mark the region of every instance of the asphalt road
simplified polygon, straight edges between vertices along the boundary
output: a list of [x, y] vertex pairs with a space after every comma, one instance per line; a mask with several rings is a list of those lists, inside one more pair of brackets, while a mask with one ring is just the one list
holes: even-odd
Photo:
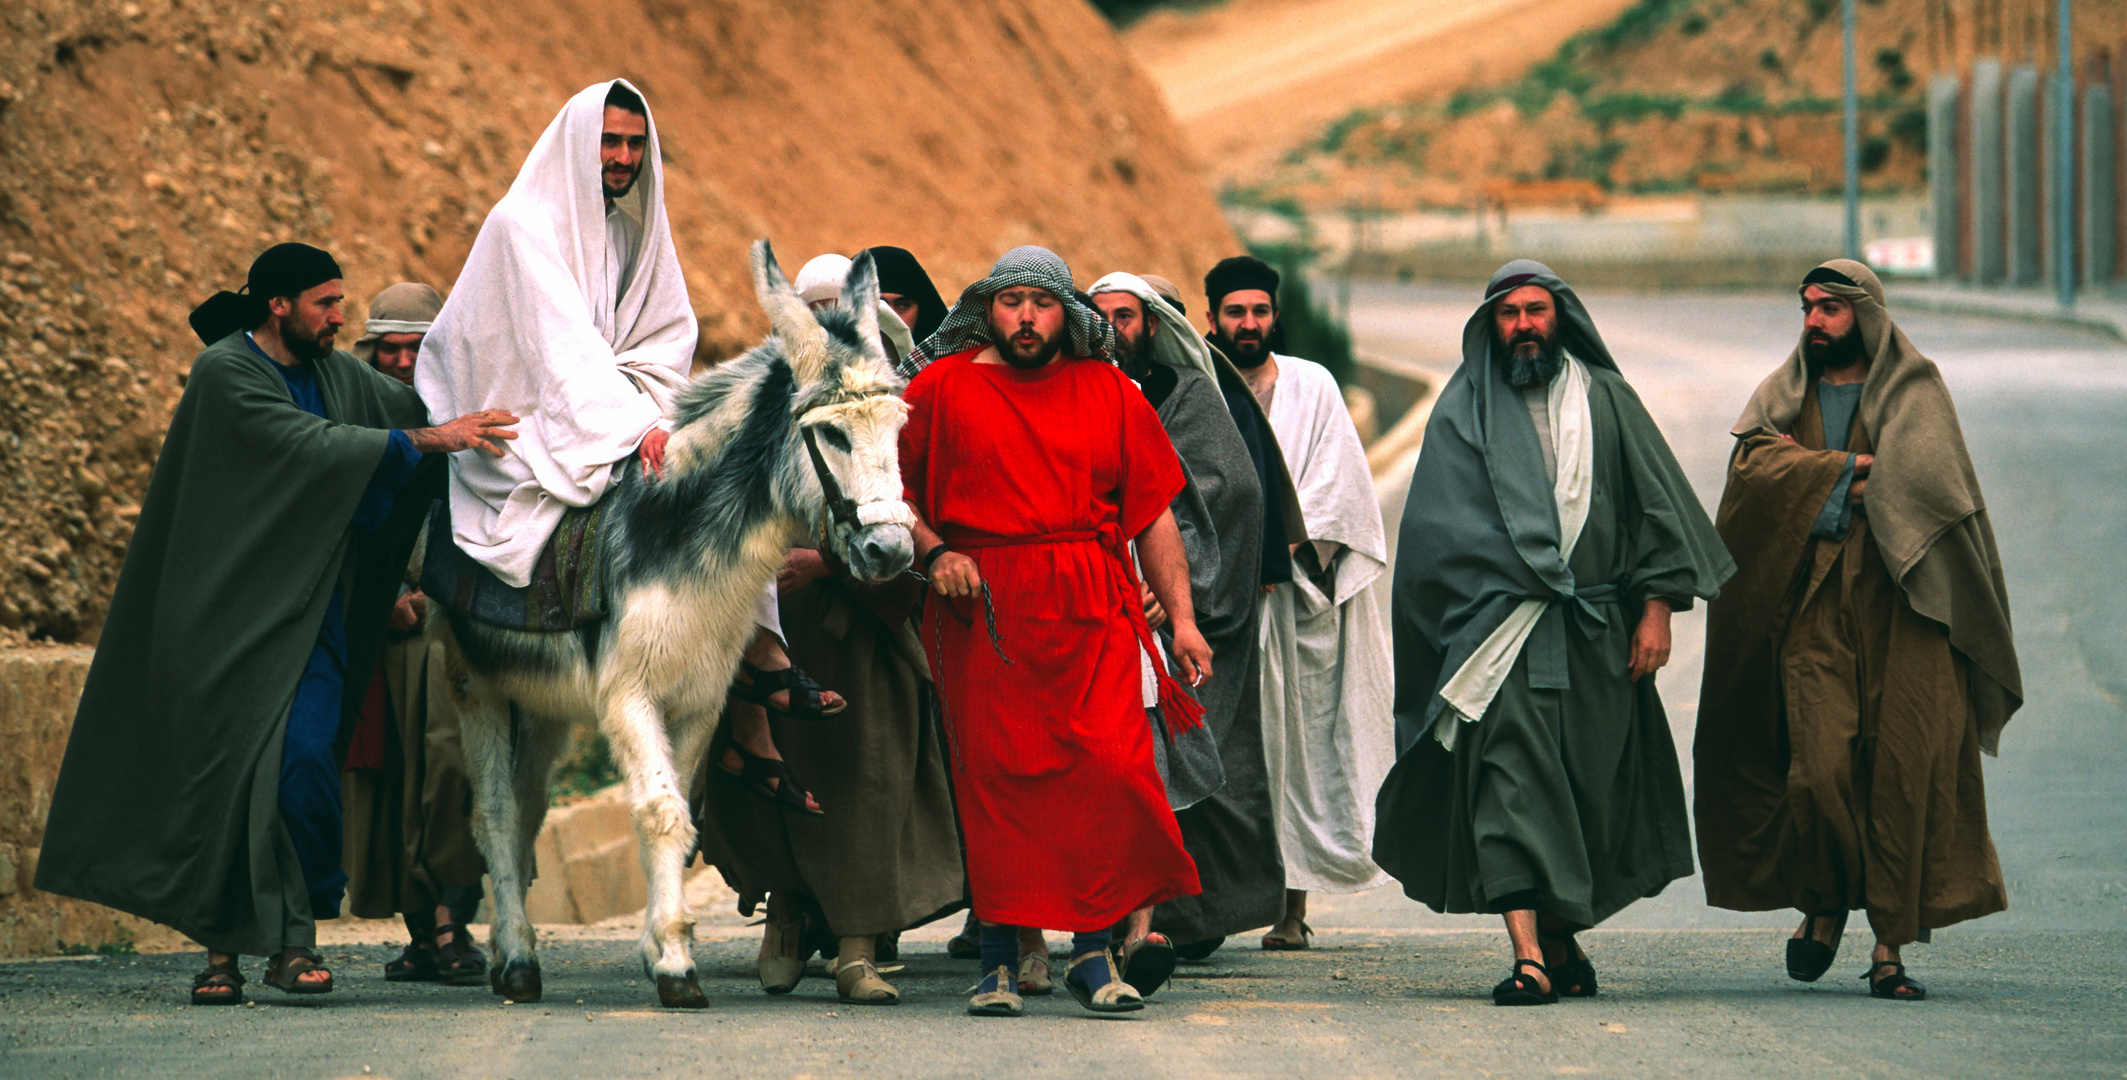
[[[1134, 1019], [1095, 1020], [1065, 997], [1034, 1001], [1023, 1022], [974, 1021], [962, 1013], [972, 965], [945, 960], [937, 925], [909, 934], [898, 1008], [840, 1006], [823, 977], [778, 1000], [757, 991], [750, 969], [756, 934], [726, 909], [705, 919], [697, 954], [713, 1004], [703, 1013], [660, 1012], [639, 972], [628, 922], [557, 932], [546, 950], [547, 1000], [513, 1007], [477, 989], [384, 984], [377, 972], [396, 949], [376, 943], [328, 947], [343, 988], [324, 999], [291, 999], [254, 983], [250, 1008], [193, 1010], [182, 1003], [198, 954], [0, 963], [0, 1076], [730, 1076], [790, 1078], [1011, 1075], [1045, 1069], [1119, 1076], [2127, 1076], [2127, 731], [2127, 595], [2114, 567], [2127, 557], [2127, 456], [2112, 451], [2127, 423], [2127, 345], [2093, 333], [1913, 312], [1899, 321], [1943, 369], [1962, 416], [2006, 564], [2030, 700], [1987, 767], [1993, 828], [2009, 882], [2011, 910], [1908, 950], [1907, 959], [1934, 994], [1924, 1005], [1871, 1001], [1857, 980], [1867, 942], [1859, 921], [1831, 975], [1811, 986], [1785, 980], [1779, 952], [1790, 918], [1708, 910], [1695, 880], [1680, 882], [1583, 938], [1603, 978], [1603, 996], [1541, 1009], [1495, 1010], [1485, 992], [1507, 969], [1502, 936], [1486, 918], [1439, 918], [1391, 890], [1315, 900], [1316, 949], [1306, 954], [1264, 954], [1242, 941], [1191, 967]], [[1716, 497], [1731, 423], [1751, 388], [1791, 347], [1800, 315], [1787, 295], [1624, 297], [1586, 297], [1613, 350], [1707, 501]], [[1477, 288], [1464, 289], [1355, 288], [1353, 329], [1364, 346], [1447, 368]], [[1685, 621], [1663, 687], [1681, 746], [1689, 743], [1700, 663], [1700, 624]], [[385, 940], [373, 927], [338, 932], [339, 941]]]

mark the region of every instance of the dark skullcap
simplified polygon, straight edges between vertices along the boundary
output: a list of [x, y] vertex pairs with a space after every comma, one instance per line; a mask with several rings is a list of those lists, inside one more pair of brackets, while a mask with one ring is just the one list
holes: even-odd
[[913, 254], [903, 248], [892, 246], [876, 246], [867, 249], [873, 255], [881, 293], [909, 297], [917, 301], [918, 309], [915, 324], [910, 327], [913, 340], [920, 342], [927, 340], [945, 320], [948, 308], [933, 281]]
[[344, 276], [338, 263], [327, 251], [305, 244], [290, 242], [272, 246], [256, 258], [249, 271], [245, 287], [237, 292], [219, 291], [192, 311], [188, 321], [203, 343], [211, 344], [239, 331], [250, 330], [263, 323], [268, 313], [267, 302], [274, 297], [294, 297], [309, 289]]
[[1215, 314], [1221, 305], [1224, 297], [1234, 291], [1261, 290], [1268, 294], [1275, 310], [1281, 279], [1280, 273], [1264, 261], [1253, 256], [1244, 255], [1227, 258], [1218, 263], [1205, 277], [1204, 285], [1210, 310]]

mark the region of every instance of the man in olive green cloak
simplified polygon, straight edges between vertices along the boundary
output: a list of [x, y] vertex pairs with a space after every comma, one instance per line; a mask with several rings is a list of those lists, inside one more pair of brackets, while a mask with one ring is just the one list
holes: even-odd
[[1439, 911], [1500, 913], [1512, 939], [1516, 966], [1492, 994], [1499, 1005], [1530, 1005], [1597, 993], [1597, 974], [1573, 936], [1693, 871], [1680, 768], [1654, 675], [1670, 658], [1670, 613], [1714, 595], [1735, 567], [1655, 423], [1627, 384], [1576, 293], [1540, 263], [1517, 259], [1498, 270], [1464, 331], [1463, 362], [1443, 390], [1429, 422], [1401, 527], [1393, 599], [1399, 759], [1379, 795], [1374, 857], [1415, 898]]
[[291, 993], [327, 993], [333, 980], [314, 951], [316, 919], [336, 917], [341, 896], [339, 763], [364, 684], [345, 673], [370, 671], [419, 520], [441, 487], [442, 459], [422, 459], [511, 437], [508, 413], [478, 413], [428, 428], [414, 391], [331, 346], [343, 319], [341, 272], [329, 253], [302, 244], [281, 244], [254, 261], [244, 293], [219, 293], [193, 312], [191, 323], [207, 347], [194, 362], [153, 473], [80, 703], [46, 823], [35, 886], [163, 922], [208, 947], [209, 967], [194, 980], [194, 1004], [241, 1002], [240, 954], [272, 956], [266, 980]]

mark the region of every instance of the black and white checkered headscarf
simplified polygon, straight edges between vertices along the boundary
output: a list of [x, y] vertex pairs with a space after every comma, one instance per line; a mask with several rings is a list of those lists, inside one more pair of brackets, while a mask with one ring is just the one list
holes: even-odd
[[991, 342], [988, 314], [990, 299], [1005, 287], [1030, 286], [1046, 289], [1061, 300], [1065, 309], [1069, 354], [1111, 361], [1113, 354], [1113, 328], [1093, 307], [1088, 298], [1074, 288], [1070, 268], [1059, 256], [1044, 248], [1028, 245], [1011, 249], [996, 261], [987, 277], [967, 286], [937, 331], [898, 364], [900, 375], [911, 378], [934, 360]]

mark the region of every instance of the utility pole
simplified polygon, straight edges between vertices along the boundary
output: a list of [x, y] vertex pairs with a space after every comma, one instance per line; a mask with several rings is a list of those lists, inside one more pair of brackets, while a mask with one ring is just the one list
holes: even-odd
[[2053, 153], [2054, 181], [2054, 274], [2059, 304], [2064, 307], [2073, 306], [2077, 294], [2075, 248], [2076, 221], [2075, 190], [2075, 130], [2076, 92], [2072, 35], [2072, 0], [2058, 0], [2057, 31], [2058, 52], [2055, 85]]
[[[1844, 103], [1845, 241], [1846, 257], [1859, 262], [1862, 257], [1858, 203], [1859, 193], [1859, 134], [1855, 55], [1856, 0], [1843, 0], [1842, 22], [1843, 30]], [[2070, 0], [2061, 0], [2064, 6]]]

